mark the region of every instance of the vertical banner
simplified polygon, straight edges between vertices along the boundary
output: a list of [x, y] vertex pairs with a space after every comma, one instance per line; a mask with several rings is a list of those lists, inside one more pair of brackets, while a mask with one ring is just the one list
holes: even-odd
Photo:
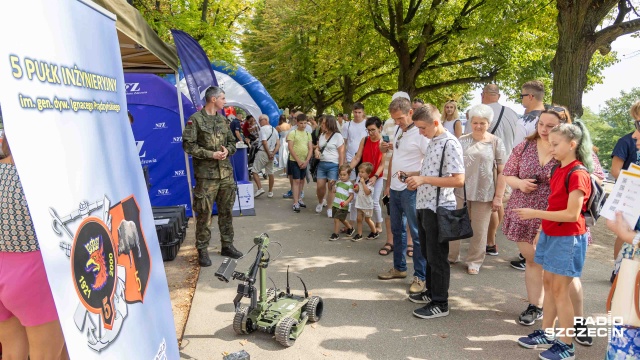
[[179, 355], [167, 282], [136, 146], [127, 117], [124, 79], [114, 16], [89, 1], [69, 0], [52, 1], [38, 0], [22, 0], [3, 3], [0, 15], [0, 26], [6, 35], [0, 44], [0, 93], [5, 129], [27, 199], [70, 356], [75, 359], [178, 359]]
[[205, 103], [204, 98], [206, 89], [212, 86], [218, 86], [216, 79], [206, 54], [198, 42], [185, 32], [173, 29], [171, 30], [181, 64], [192, 101], [198, 110], [202, 109]]

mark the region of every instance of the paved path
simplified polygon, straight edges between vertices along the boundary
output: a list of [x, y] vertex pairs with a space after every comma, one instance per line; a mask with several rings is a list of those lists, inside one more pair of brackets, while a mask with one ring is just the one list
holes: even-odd
[[[314, 326], [307, 326], [293, 347], [284, 348], [269, 334], [258, 332], [240, 337], [231, 330], [234, 311], [232, 301], [236, 293], [237, 282], [223, 283], [213, 276], [222, 259], [218, 254], [211, 255], [214, 265], [201, 271], [182, 344], [181, 355], [183, 359], [221, 359], [224, 352], [230, 353], [244, 349], [255, 359], [537, 359], [538, 351], [520, 348], [514, 340], [531, 332], [535, 328], [522, 326], [516, 323], [517, 316], [526, 306], [524, 282], [524, 273], [510, 268], [509, 263], [517, 253], [516, 246], [501, 236], [498, 240], [500, 255], [495, 257], [488, 256], [479, 276], [468, 276], [462, 264], [453, 265], [450, 292], [450, 316], [426, 321], [415, 317], [411, 313], [417, 306], [406, 299], [409, 280], [378, 281], [376, 274], [392, 266], [392, 256], [378, 256], [377, 251], [383, 243], [383, 239], [356, 243], [346, 240], [328, 242], [333, 222], [324, 215], [314, 214], [314, 184], [309, 184], [305, 190], [308, 208], [297, 215], [291, 211], [291, 201], [281, 197], [289, 183], [277, 176], [275, 198], [269, 199], [264, 195], [256, 200], [257, 217], [234, 217], [236, 247], [246, 252], [252, 245], [252, 237], [266, 231], [272, 240], [281, 242], [284, 247], [282, 255], [270, 265], [268, 274], [280, 288], [284, 288], [286, 267], [290, 264], [292, 275], [299, 274], [313, 293], [323, 297], [325, 306], [323, 318]], [[587, 315], [604, 315], [610, 265], [589, 259], [582, 278], [585, 294], [585, 311]], [[607, 338], [597, 338], [593, 347], [577, 346], [577, 357], [583, 359], [603, 359]], [[242, 260], [237, 269], [244, 271], [254, 259], [253, 255]], [[302, 287], [296, 277], [292, 276], [292, 288], [300, 294]], [[274, 244], [269, 250], [275, 259], [280, 249]], [[213, 230], [213, 244], [219, 245], [219, 233]]]

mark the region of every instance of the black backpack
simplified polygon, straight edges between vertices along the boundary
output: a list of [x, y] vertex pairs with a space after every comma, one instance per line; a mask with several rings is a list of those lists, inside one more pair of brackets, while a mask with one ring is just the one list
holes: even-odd
[[[581, 212], [585, 219], [586, 225], [590, 227], [594, 226], [597, 220], [600, 216], [601, 209], [602, 209], [606, 200], [606, 195], [604, 190], [591, 175], [590, 177], [591, 187], [591, 193], [586, 205], [586, 211]], [[577, 165], [570, 169], [565, 180], [565, 189], [568, 193], [569, 180], [574, 171], [580, 170], [589, 171], [583, 165]], [[555, 165], [551, 171], [551, 177], [559, 166], [559, 165]]]

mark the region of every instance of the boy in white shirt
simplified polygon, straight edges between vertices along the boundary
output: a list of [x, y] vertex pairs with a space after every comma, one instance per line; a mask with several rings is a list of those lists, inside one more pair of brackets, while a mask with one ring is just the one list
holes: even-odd
[[376, 238], [371, 235], [376, 234], [376, 228], [374, 223], [371, 218], [373, 214], [373, 185], [368, 185], [369, 178], [373, 170], [373, 164], [364, 161], [358, 168], [359, 181], [354, 186], [354, 190], [357, 194], [355, 205], [357, 212], [357, 233], [351, 240], [355, 242], [362, 240], [362, 230], [363, 220], [369, 225], [371, 232], [369, 235], [370, 238]]

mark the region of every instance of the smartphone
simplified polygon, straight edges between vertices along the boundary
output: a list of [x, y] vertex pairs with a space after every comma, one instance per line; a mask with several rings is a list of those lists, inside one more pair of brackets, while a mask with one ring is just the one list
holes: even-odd
[[388, 135], [383, 135], [382, 137], [383, 141], [388, 143], [389, 141], [390, 143], [390, 139]]

